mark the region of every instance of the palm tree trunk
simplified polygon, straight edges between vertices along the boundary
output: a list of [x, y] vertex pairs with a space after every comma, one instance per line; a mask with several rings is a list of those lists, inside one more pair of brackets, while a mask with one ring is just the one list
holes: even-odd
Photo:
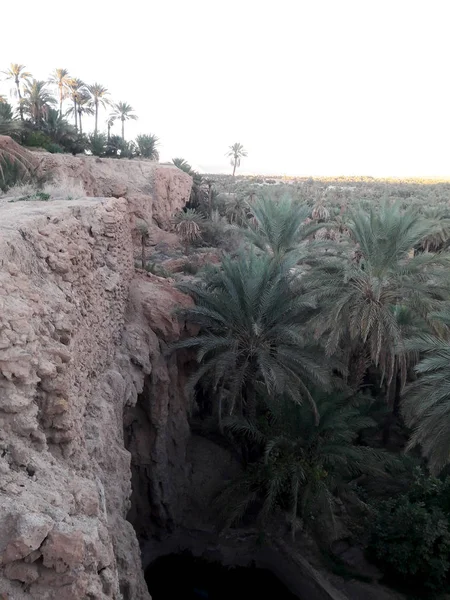
[[124, 141], [124, 124], [125, 120], [122, 116], [122, 138]]
[[95, 101], [95, 126], [94, 133], [95, 137], [97, 135], [98, 123], [98, 101]]
[[107, 139], [109, 143], [110, 141], [110, 134], [111, 126], [109, 121], [108, 120], [107, 127]]
[[77, 103], [75, 97], [74, 99], [74, 106], [75, 124], [75, 130], [78, 131], [77, 116]]
[[235, 157], [234, 162], [233, 171], [232, 175], [234, 178], [236, 169], [237, 164], [237, 160]]
[[79, 123], [80, 135], [83, 135], [82, 126], [82, 115], [80, 111], [79, 114]]
[[24, 119], [23, 113], [22, 96], [20, 90], [20, 83], [17, 77], [15, 81], [16, 85], [18, 94], [19, 102], [19, 111], [21, 120], [23, 123]]
[[63, 87], [61, 83], [59, 84], [60, 92], [60, 117], [62, 117], [62, 112], [63, 94]]

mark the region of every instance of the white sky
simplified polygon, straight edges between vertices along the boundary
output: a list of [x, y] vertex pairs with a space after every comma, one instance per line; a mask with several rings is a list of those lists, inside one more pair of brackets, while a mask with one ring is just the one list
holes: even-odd
[[46, 78], [55, 67], [64, 67], [88, 83], [97, 81], [108, 87], [114, 99], [127, 101], [135, 108], [140, 120], [126, 124], [127, 138], [140, 133], [155, 133], [161, 140], [161, 161], [180, 156], [206, 172], [231, 171], [225, 154], [228, 146], [239, 140], [249, 152], [239, 172], [320, 175], [354, 174], [379, 176], [450, 175], [450, 0], [173, 0], [144, 1], [82, 0], [72, 3], [62, 0], [26, 0], [2, 3], [0, 30], [0, 71], [12, 62], [24, 63], [36, 78]]

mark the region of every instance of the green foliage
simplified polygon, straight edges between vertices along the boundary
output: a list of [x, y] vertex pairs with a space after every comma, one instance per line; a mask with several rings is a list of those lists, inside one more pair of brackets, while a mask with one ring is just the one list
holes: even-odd
[[254, 220], [250, 220], [247, 232], [248, 239], [257, 247], [268, 252], [276, 258], [281, 259], [287, 254], [294, 251], [298, 252], [300, 242], [311, 234], [311, 229], [303, 225], [309, 212], [308, 208], [299, 204], [293, 204], [289, 198], [285, 197], [276, 203], [268, 197], [264, 197], [251, 206], [251, 210]]
[[189, 209], [189, 208], [184, 211], [180, 211], [174, 218], [175, 231], [176, 231], [186, 245], [186, 247], [193, 242], [201, 237], [201, 230], [200, 225], [203, 220], [203, 216], [194, 209]]
[[426, 321], [429, 313], [440, 308], [449, 295], [449, 280], [447, 274], [450, 255], [426, 253], [414, 254], [413, 249], [418, 246], [430, 230], [428, 221], [422, 219], [416, 210], [401, 210], [398, 204], [383, 203], [377, 208], [373, 207], [367, 212], [361, 209], [352, 212], [347, 222], [348, 236], [336, 243], [328, 242], [329, 251], [318, 255], [317, 263], [306, 281], [310, 299], [321, 307], [320, 316], [313, 323], [316, 332], [325, 338], [328, 352], [331, 356], [343, 345], [348, 351], [355, 381], [359, 384], [369, 364], [373, 364], [389, 382], [399, 369], [404, 382], [409, 356], [404, 344], [404, 332], [395, 309], [402, 306]]
[[278, 510], [285, 511], [293, 533], [298, 527], [306, 526], [332, 535], [337, 497], [347, 498], [352, 492], [351, 483], [362, 475], [385, 474], [384, 465], [389, 457], [382, 452], [356, 444], [359, 432], [376, 424], [366, 413], [366, 404], [371, 401], [363, 397], [351, 403], [345, 396], [327, 395], [315, 395], [315, 401], [320, 419], [317, 423], [308, 405], [298, 406], [285, 397], [267, 398], [266, 410], [254, 421], [238, 419], [228, 419], [224, 425], [226, 433], [244, 450], [246, 455], [255, 455], [255, 445], [261, 458], [249, 464], [241, 478], [231, 483], [218, 502], [222, 504], [225, 499], [226, 525], [233, 525], [240, 521], [246, 513], [258, 514], [264, 522]]
[[373, 524], [370, 546], [370, 552], [388, 577], [393, 581], [416, 593], [420, 592], [429, 594], [450, 589], [448, 579], [450, 564], [449, 560], [450, 550], [450, 478], [443, 481], [419, 475], [415, 484], [407, 494], [385, 501], [378, 505], [376, 518]]
[[314, 410], [314, 402], [308, 388], [310, 384], [326, 387], [330, 384], [330, 373], [333, 363], [324, 364], [321, 348], [311, 338], [305, 325], [314, 308], [291, 290], [289, 264], [274, 263], [268, 256], [242, 255], [236, 260], [224, 257], [221, 271], [210, 273], [205, 283], [184, 284], [179, 287], [196, 301], [196, 305], [183, 313], [187, 320], [201, 327], [200, 335], [180, 343], [182, 347], [196, 348], [200, 366], [192, 381], [194, 386], [199, 380], [203, 386], [217, 397], [219, 416], [223, 412], [245, 412], [250, 416], [256, 414], [256, 384], [260, 383], [269, 395], [284, 393], [297, 402], [308, 401]]
[[88, 148], [93, 155], [99, 157], [105, 156], [107, 152], [108, 141], [106, 135], [101, 133], [96, 133], [98, 134], [93, 133], [88, 136], [89, 144]]
[[7, 156], [9, 155], [2, 156], [0, 153], [0, 191], [5, 192], [10, 188], [20, 183], [25, 183], [29, 178], [29, 174], [24, 164], [14, 156]]
[[50, 194], [39, 191], [37, 191], [37, 192], [20, 197], [9, 200], [9, 202], [35, 201], [45, 201], [43, 202], [50, 200]]
[[[419, 352], [422, 357], [421, 361], [416, 365], [415, 370], [419, 378], [409, 386], [406, 392], [403, 407], [403, 414], [407, 423], [413, 430], [408, 446], [411, 448], [420, 444], [424, 454], [429, 460], [429, 465], [432, 472], [437, 473], [450, 462], [450, 343], [448, 339], [436, 337], [423, 332], [407, 341], [407, 347], [412, 351]], [[436, 321], [447, 327], [450, 325], [450, 314], [447, 309], [445, 313], [433, 315]]]
[[138, 155], [152, 160], [159, 160], [159, 153], [157, 147], [159, 144], [159, 140], [156, 136], [151, 134], [146, 135], [142, 134], [136, 137], [136, 141], [137, 151]]

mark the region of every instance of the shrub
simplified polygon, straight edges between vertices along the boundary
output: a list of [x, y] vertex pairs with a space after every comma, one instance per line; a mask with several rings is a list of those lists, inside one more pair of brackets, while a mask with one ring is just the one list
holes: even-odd
[[98, 133], [89, 135], [88, 140], [88, 148], [93, 155], [99, 157], [105, 156], [107, 149], [107, 139], [105, 135], [106, 134]]
[[151, 134], [147, 135], [143, 134], [137, 136], [136, 140], [137, 150], [137, 154], [142, 157], [154, 160], [159, 160], [159, 153], [157, 147], [159, 143], [159, 139], [154, 135]]
[[23, 183], [29, 178], [27, 171], [23, 164], [18, 160], [13, 157], [5, 156], [0, 158], [0, 191], [5, 192], [12, 187], [18, 184]]
[[448, 585], [450, 544], [449, 498], [450, 478], [443, 482], [434, 478], [427, 478], [420, 474], [408, 493], [379, 504], [376, 518], [372, 528], [369, 552], [388, 577], [406, 588], [424, 590], [424, 593], [444, 591]]
[[33, 147], [46, 149], [53, 143], [50, 137], [39, 131], [30, 131], [26, 133], [24, 140], [24, 145], [29, 147]]

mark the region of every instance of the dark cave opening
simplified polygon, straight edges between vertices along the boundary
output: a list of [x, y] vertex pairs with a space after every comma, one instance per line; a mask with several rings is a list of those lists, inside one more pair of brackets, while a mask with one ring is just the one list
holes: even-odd
[[157, 558], [145, 571], [145, 577], [149, 591], [153, 600], [197, 600], [201, 599], [210, 600], [247, 600], [251, 598], [275, 598], [279, 600], [300, 600], [297, 596], [292, 595], [289, 591], [275, 575], [268, 570], [252, 566], [244, 567], [238, 566], [230, 567], [201, 558], [194, 557], [189, 551], [178, 554], [171, 554]]

